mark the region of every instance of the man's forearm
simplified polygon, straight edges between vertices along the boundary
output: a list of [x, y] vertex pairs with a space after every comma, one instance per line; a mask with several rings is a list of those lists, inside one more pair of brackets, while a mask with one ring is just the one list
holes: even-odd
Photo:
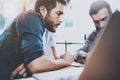
[[55, 70], [59, 69], [63, 67], [70, 66], [68, 65], [72, 64], [62, 59], [54, 60], [49, 58], [45, 56], [42, 56], [38, 58], [29, 63], [28, 66], [27, 66], [31, 73], [38, 73], [48, 71]]

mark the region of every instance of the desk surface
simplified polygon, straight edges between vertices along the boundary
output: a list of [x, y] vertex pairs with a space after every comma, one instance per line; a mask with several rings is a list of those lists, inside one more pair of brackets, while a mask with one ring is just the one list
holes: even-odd
[[68, 67], [66, 68], [54, 71], [47, 72], [36, 74], [35, 74], [32, 76], [38, 80], [77, 80], [83, 70], [83, 67]]
[[19, 79], [17, 80], [77, 80], [80, 75], [82, 72], [84, 68], [82, 65], [82, 67], [78, 66], [80, 67], [74, 67], [73, 65], [71, 66], [57, 70], [53, 71], [45, 72], [34, 74], [31, 78], [27, 78]]

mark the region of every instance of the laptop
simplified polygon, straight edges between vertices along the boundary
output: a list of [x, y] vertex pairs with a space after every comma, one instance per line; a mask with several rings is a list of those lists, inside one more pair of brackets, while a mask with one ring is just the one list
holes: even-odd
[[115, 11], [111, 17], [110, 20], [106, 26], [101, 33], [100, 38], [99, 38], [97, 43], [95, 47], [91, 53], [92, 54], [89, 59], [84, 68], [84, 69], [79, 78], [79, 80], [120, 80], [120, 13], [119, 11]]

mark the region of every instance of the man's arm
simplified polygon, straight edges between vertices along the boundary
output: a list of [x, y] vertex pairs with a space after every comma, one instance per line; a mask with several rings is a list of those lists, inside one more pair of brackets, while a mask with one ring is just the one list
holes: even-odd
[[61, 58], [57, 55], [56, 50], [56, 37], [55, 33], [53, 33], [49, 31], [48, 30], [49, 38], [49, 44], [51, 48], [52, 52], [53, 55], [55, 59], [58, 59]]
[[88, 52], [92, 50], [90, 49], [92, 49], [94, 45], [93, 46], [95, 39], [96, 35], [97, 34], [93, 31], [88, 37], [83, 46], [78, 50], [77, 51], [74, 55], [74, 57], [73, 55], [74, 61], [81, 63], [85, 63], [87, 54], [90, 53]]
[[89, 53], [92, 42], [88, 39], [87, 39], [84, 45], [78, 50], [77, 51], [74, 55], [73, 57], [75, 62], [78, 62], [84, 64], [86, 60], [85, 61], [88, 51]]
[[[31, 62], [27, 65], [28, 69], [30, 70], [32, 74], [41, 72], [55, 70], [59, 69], [63, 67], [69, 66], [73, 61], [72, 55], [68, 53], [64, 53], [66, 54], [62, 55], [61, 59], [54, 60], [54, 59], [49, 58], [45, 56], [43, 56], [39, 57]], [[25, 68], [25, 66], [23, 63], [17, 67], [12, 73], [11, 75], [11, 79], [18, 74], [24, 77], [28, 76], [27, 75]]]
[[55, 46], [51, 46], [51, 48], [53, 55], [55, 59], [60, 59], [60, 57], [56, 54], [56, 50]]
[[63, 59], [54, 60], [49, 58], [45, 56], [43, 56], [39, 57], [31, 62], [27, 65], [28, 68], [32, 74], [42, 72], [54, 70], [61, 69], [59, 68], [65, 67], [71, 65], [72, 61], [73, 63], [72, 55], [70, 54], [66, 54], [65, 57], [69, 57], [68, 61], [67, 59], [66, 61], [63, 57]]

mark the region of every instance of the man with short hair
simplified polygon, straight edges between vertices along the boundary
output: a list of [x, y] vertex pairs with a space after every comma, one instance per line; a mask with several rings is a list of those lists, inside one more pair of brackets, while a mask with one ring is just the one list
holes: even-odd
[[102, 1], [98, 0], [94, 2], [93, 2], [90, 7], [89, 11], [89, 15], [90, 15], [95, 25], [96, 30], [93, 31], [88, 37], [84, 45], [82, 45], [84, 46], [80, 48], [74, 55], [74, 61], [81, 63], [83, 63], [84, 64], [86, 60], [87, 55], [93, 48], [95, 44], [96, 40], [99, 36], [99, 35], [101, 28], [103, 28], [107, 23], [109, 19], [112, 14], [111, 8], [109, 4], [105, 1]]
[[[0, 36], [0, 79], [7, 80], [15, 78], [28, 77], [35, 73], [60, 69], [60, 68], [65, 67], [71, 65], [72, 61], [73, 61], [72, 56], [71, 54], [67, 53], [61, 56], [61, 58], [57, 60], [51, 59], [50, 58], [45, 56], [44, 54], [43, 43], [42, 37], [45, 30], [45, 28], [52, 32], [56, 32], [56, 29], [61, 22], [62, 22], [61, 17], [64, 13], [63, 10], [66, 4], [67, 4], [66, 0], [36, 0], [35, 9], [35, 11], [27, 11], [23, 12], [18, 16], [16, 17], [8, 29], [5, 30]], [[11, 74], [12, 72], [12, 76], [11, 78]]]

